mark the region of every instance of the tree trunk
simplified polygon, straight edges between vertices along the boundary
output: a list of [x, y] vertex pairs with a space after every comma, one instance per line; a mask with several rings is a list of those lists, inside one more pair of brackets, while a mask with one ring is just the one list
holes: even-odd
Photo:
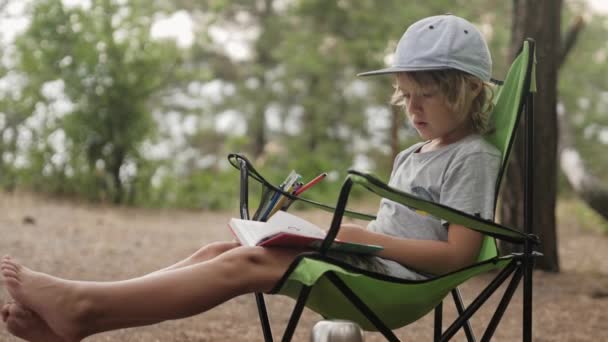
[[[265, 38], [272, 33], [272, 21], [275, 14], [273, 10], [273, 0], [264, 0], [264, 2], [259, 4], [263, 6], [259, 11], [260, 23], [262, 32], [262, 36], [255, 45], [255, 51], [257, 60], [255, 64], [260, 66], [259, 74], [255, 76], [259, 82], [258, 87], [263, 90], [267, 85], [266, 78], [266, 70], [273, 67], [274, 62], [269, 45], [269, 39]], [[254, 137], [253, 141], [252, 150], [255, 160], [264, 153], [265, 146], [267, 142], [265, 113], [269, 102], [267, 98], [259, 98], [254, 100], [256, 104], [253, 115], [251, 118], [248, 126], [250, 131], [249, 134]]]
[[[322, 128], [320, 122], [319, 113], [315, 109], [313, 105], [312, 100], [309, 100], [304, 102], [304, 115], [306, 123], [304, 123], [304, 126], [307, 127], [306, 138], [306, 145], [310, 151], [316, 151], [318, 147], [319, 143], [323, 137], [322, 136], [323, 126]], [[311, 75], [309, 82], [309, 94], [317, 94], [317, 88], [319, 87], [320, 79], [318, 75]]]
[[[535, 97], [534, 140], [534, 173], [531, 181], [533, 192], [534, 215], [531, 228], [533, 233], [538, 235], [542, 242], [539, 250], [544, 256], [539, 259], [537, 266], [541, 269], [555, 272], [559, 271], [555, 214], [557, 173], [557, 119], [556, 115], [557, 81], [559, 61], [560, 45], [560, 26], [561, 0], [544, 0], [532, 1], [514, 0], [512, 34], [510, 61], [516, 56], [524, 38], [529, 37], [536, 39], [536, 51], [538, 63], [536, 72], [538, 92]], [[523, 228], [523, 203], [524, 157], [522, 143], [523, 131], [520, 127], [503, 189], [500, 216], [502, 222], [510, 227]]]
[[106, 159], [107, 166], [111, 176], [112, 184], [111, 191], [113, 191], [112, 198], [114, 204], [122, 204], [124, 199], [124, 187], [120, 178], [120, 169], [124, 164], [126, 155], [125, 150], [121, 147], [117, 147], [112, 151], [112, 155], [107, 158]]

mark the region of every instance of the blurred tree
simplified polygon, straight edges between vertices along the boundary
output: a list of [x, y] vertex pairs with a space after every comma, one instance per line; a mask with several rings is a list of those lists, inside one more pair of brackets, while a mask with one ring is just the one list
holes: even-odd
[[[455, 4], [442, 1], [434, 1], [424, 5], [405, 6], [399, 1], [385, 1], [381, 7], [373, 1], [348, 2], [344, 1], [331, 2], [314, 0], [282, 2], [268, 0], [255, 2], [233, 0], [196, 3], [189, 1], [176, 1], [176, 8], [186, 8], [199, 17], [212, 18], [199, 21], [199, 32], [212, 32], [219, 27], [230, 38], [219, 42], [205, 38], [206, 51], [213, 50], [226, 57], [221, 68], [220, 63], [211, 71], [218, 78], [235, 86], [234, 95], [223, 99], [223, 106], [237, 110], [246, 118], [248, 136], [252, 138], [250, 151], [256, 158], [261, 155], [269, 141], [283, 148], [288, 147], [290, 155], [303, 155], [332, 161], [339, 170], [351, 165], [354, 155], [369, 155], [373, 164], [390, 165], [390, 144], [395, 151], [400, 145], [398, 132], [403, 130], [403, 120], [398, 120], [403, 113], [371, 109], [385, 107], [392, 91], [390, 77], [364, 81], [355, 79], [356, 73], [371, 68], [384, 66], [387, 55], [391, 53], [404, 29], [415, 20], [425, 16], [448, 12]], [[467, 6], [461, 15], [479, 18], [486, 28], [492, 23], [498, 23], [497, 28], [489, 27], [488, 33], [496, 45], [506, 40], [506, 18], [488, 12], [505, 6], [499, 1], [475, 1], [476, 6]], [[237, 59], [228, 52], [229, 39], [238, 40], [249, 40], [249, 57]], [[372, 145], [363, 143], [372, 139], [372, 135], [384, 137]], [[214, 50], [208, 43], [218, 45]], [[375, 127], [369, 132], [370, 123]]]
[[[558, 67], [561, 48], [561, 16], [562, 2], [558, 0], [526, 1], [513, 0], [512, 38], [510, 60], [516, 56], [524, 38], [529, 37], [536, 39], [536, 51], [538, 62], [536, 78], [539, 91], [536, 95], [534, 125], [534, 173], [531, 182], [533, 193], [534, 216], [531, 223], [532, 232], [540, 236], [542, 243], [540, 250], [544, 255], [537, 264], [539, 268], [550, 271], [559, 271], [555, 214], [555, 208], [557, 189], [557, 119], [556, 115]], [[523, 193], [524, 185], [524, 154], [521, 142], [525, 133], [521, 128], [518, 132], [518, 137], [506, 176], [502, 193], [501, 220], [511, 227], [524, 227]]]
[[[608, 125], [606, 91], [608, 84], [605, 79], [607, 49], [604, 42], [606, 33], [606, 17], [592, 14], [592, 26], [587, 30], [579, 46], [571, 51], [582, 24], [581, 19], [575, 17], [569, 21], [573, 23], [562, 39], [561, 32], [562, 1], [514, 1], [513, 38], [511, 48], [511, 57], [515, 54], [524, 37], [534, 37], [537, 42], [537, 56], [539, 63], [537, 74], [539, 92], [536, 99], [535, 134], [535, 172], [533, 178], [535, 216], [532, 223], [533, 232], [541, 237], [542, 244], [540, 250], [544, 255], [537, 264], [539, 268], [555, 272], [559, 271], [557, 235], [555, 224], [555, 206], [557, 191], [557, 148], [558, 138], [557, 115], [557, 96], [558, 74], [562, 116], [559, 136], [562, 149], [562, 168], [575, 191], [594, 209], [605, 216], [608, 209], [606, 205], [607, 187], [593, 174], [606, 175], [599, 170], [606, 167], [605, 153], [600, 153], [608, 141], [605, 137]], [[501, 214], [504, 223], [516, 227], [523, 227], [523, 147], [516, 143], [516, 152], [512, 159], [504, 187]], [[571, 1], [565, 13], [567, 18], [590, 12], [585, 1]], [[591, 171], [584, 169], [583, 159], [591, 166]], [[570, 128], [573, 123], [577, 130]]]
[[[273, 100], [272, 91], [270, 91], [270, 73], [277, 65], [272, 52], [276, 43], [281, 40], [282, 32], [280, 25], [281, 18], [275, 11], [274, 0], [266, 0], [254, 2], [239, 0], [203, 2], [178, 1], [173, 4], [173, 9], [187, 9], [196, 20], [197, 41], [191, 58], [192, 66], [204, 67], [208, 74], [202, 81], [221, 81], [223, 86], [235, 90], [222, 93], [215, 103], [209, 105], [218, 113], [228, 110], [237, 111], [246, 121], [247, 136], [251, 137], [249, 151], [256, 157], [261, 155], [268, 140], [265, 116]], [[239, 53], [247, 55], [246, 57], [238, 56]]]
[[[175, 45], [167, 41], [159, 42], [150, 40], [150, 30], [152, 9], [146, 1], [130, 1], [94, 0], [89, 10], [79, 7], [65, 8], [61, 0], [43, 0], [32, 3], [30, 27], [16, 42], [19, 64], [17, 69], [28, 80], [23, 90], [23, 100], [30, 105], [28, 110], [46, 112], [46, 123], [38, 129], [32, 154], [31, 173], [38, 172], [47, 178], [55, 176], [62, 180], [69, 178], [70, 182], [55, 183], [59, 191], [84, 192], [94, 198], [106, 196], [117, 204], [126, 201], [132, 189], [129, 185], [139, 176], [136, 171], [144, 162], [139, 152], [140, 143], [152, 134], [155, 128], [148, 105], [153, 97], [168, 81], [178, 60]], [[59, 158], [60, 152], [46, 141], [53, 134], [63, 137], [67, 155]], [[62, 95], [48, 93], [64, 93], [69, 107], [65, 112], [53, 112], [53, 100]]]
[[[266, 0], [216, 0], [201, 2], [186, 0], [129, 1], [94, 0], [86, 10], [78, 6], [64, 7], [62, 1], [41, 0], [32, 3], [30, 28], [16, 41], [16, 52], [4, 48], [3, 55], [14, 54], [15, 67], [0, 63], [0, 77], [11, 89], [0, 89], [1, 172], [4, 184], [14, 184], [19, 180], [49, 191], [84, 194], [90, 197], [159, 205], [218, 206], [227, 201], [222, 188], [233, 185], [221, 184], [224, 156], [227, 151], [245, 150], [270, 168], [264, 171], [282, 179], [287, 168], [296, 168], [305, 175], [320, 171], [345, 170], [353, 165], [370, 168], [385, 176], [392, 163], [392, 156], [417, 137], [407, 127], [403, 112], [387, 106], [392, 90], [390, 77], [356, 79], [357, 72], [386, 66], [404, 28], [421, 17], [449, 12], [471, 19], [487, 36], [494, 59], [494, 76], [500, 80], [508, 63], [512, 3], [498, 0], [433, 0], [418, 4], [387, 0], [379, 7], [376, 1]], [[596, 24], [565, 64], [563, 77], [577, 82], [560, 82], [563, 100], [574, 126], [577, 148], [588, 157], [602, 148], [601, 142], [606, 125], [604, 92], [607, 87], [601, 75], [605, 31], [600, 16]], [[150, 27], [157, 20], [179, 12], [187, 12], [192, 19], [195, 42], [191, 48], [177, 48], [171, 40], [151, 40]], [[180, 141], [166, 158], [149, 160], [142, 145], [162, 139]], [[597, 156], [589, 163], [591, 170], [600, 171], [605, 166]], [[157, 126], [152, 114], [168, 126]], [[175, 124], [188, 132], [175, 134]], [[572, 0], [568, 4], [573, 8], [582, 3]], [[22, 151], [30, 151], [25, 164]], [[0, 0], [0, 9], [10, 2]]]
[[[17, 186], [18, 171], [15, 165], [19, 165], [18, 150], [19, 150], [17, 145], [19, 128], [28, 117], [27, 112], [28, 104], [20, 101], [18, 92], [11, 89], [0, 91], [0, 99], [0, 126], [0, 185], [7, 190], [12, 190]], [[0, 68], [0, 78], [11, 79], [15, 75]]]
[[[454, 2], [436, 1], [407, 7], [401, 1], [385, 1], [381, 7], [373, 1], [348, 2], [344, 1], [331, 2], [314, 0], [281, 2], [277, 1], [214, 1], [199, 3], [183, 0], [166, 4], [172, 10], [188, 9], [195, 20], [197, 41], [189, 60], [193, 73], [198, 68], [202, 83], [219, 84], [226, 90], [205, 107], [207, 112], [220, 118], [227, 111], [236, 112], [246, 123], [249, 151], [261, 165], [265, 161], [282, 179], [286, 168], [296, 168], [305, 175], [324, 170], [345, 170], [363, 157], [361, 166], [369, 167], [385, 175], [392, 164], [392, 153], [401, 149], [414, 135], [412, 131], [408, 134], [402, 111], [387, 109], [387, 103], [393, 90], [389, 76], [359, 80], [355, 76], [357, 72], [384, 66], [404, 29], [420, 17], [449, 12]], [[500, 1], [477, 1], [461, 3], [459, 15], [476, 19], [488, 37], [497, 61], [506, 53], [508, 16], [496, 15], [509, 6]], [[211, 128], [202, 130], [188, 142], [198, 150], [217, 155], [217, 160], [227, 146], [243, 146], [244, 139], [227, 139]], [[499, 79], [505, 67], [498, 62], [495, 67]], [[234, 55], [234, 45], [241, 48], [241, 55]], [[201, 69], [207, 70], [207, 75], [202, 75]]]
[[[13, 190], [17, 183], [15, 165], [18, 161], [17, 146], [17, 142], [18, 128], [28, 116], [23, 110], [24, 104], [20, 99], [20, 93], [18, 85], [22, 83], [23, 79], [17, 74], [10, 69], [14, 63], [14, 51], [6, 42], [8, 39], [6, 30], [0, 33], [0, 177], [0, 186], [7, 190]], [[8, 0], [0, 1], [0, 22], [9, 22], [14, 19], [14, 14], [6, 11], [10, 4]]]

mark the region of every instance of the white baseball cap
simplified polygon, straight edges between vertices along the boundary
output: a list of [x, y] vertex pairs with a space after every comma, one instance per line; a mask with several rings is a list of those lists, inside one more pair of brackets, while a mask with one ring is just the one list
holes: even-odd
[[449, 14], [429, 17], [418, 21], [411, 25], [402, 36], [396, 48], [393, 65], [387, 68], [361, 73], [356, 76], [365, 76], [410, 71], [419, 71], [445, 69], [457, 69], [476, 76], [484, 81], [489, 81], [491, 77], [492, 63], [488, 47], [482, 35], [476, 27], [465, 19]]

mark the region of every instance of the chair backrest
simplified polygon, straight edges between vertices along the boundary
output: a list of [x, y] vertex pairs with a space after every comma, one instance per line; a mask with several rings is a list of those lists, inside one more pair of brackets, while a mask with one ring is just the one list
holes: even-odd
[[[513, 62], [503, 83], [495, 88], [494, 107], [490, 118], [492, 126], [496, 128], [493, 131], [485, 136], [486, 140], [493, 144], [501, 153], [502, 157], [501, 166], [496, 180], [494, 205], [496, 206], [498, 195], [503, 177], [506, 171], [512, 147], [515, 139], [517, 127], [522, 114], [527, 94], [531, 91], [534, 85], [534, 56], [530, 56], [530, 51], [529, 44], [526, 40], [523, 45], [522, 50]], [[494, 237], [486, 236], [477, 261], [487, 260], [498, 255], [498, 251]]]

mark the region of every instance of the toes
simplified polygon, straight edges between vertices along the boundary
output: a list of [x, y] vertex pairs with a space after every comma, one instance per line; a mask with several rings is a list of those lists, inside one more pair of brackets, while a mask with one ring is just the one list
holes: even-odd
[[16, 268], [15, 264], [12, 261], [8, 260], [3, 260], [0, 265], [0, 268], [4, 269], [5, 268]]
[[19, 272], [19, 268], [16, 266], [12, 264], [8, 263], [5, 263], [0, 266], [0, 270], [5, 278], [13, 278], [17, 279]]
[[15, 262], [11, 259], [5, 260], [7, 259], [3, 260], [1, 265], [0, 267], [5, 268], [12, 268], [17, 270], [20, 269], [21, 266]]
[[1, 311], [0, 309], [0, 314], [4, 323], [6, 323], [9, 317], [10, 313], [10, 308], [11, 304], [9, 303], [7, 303], [3, 305]]
[[33, 312], [30, 310], [21, 305], [17, 304], [11, 306], [10, 312], [10, 316], [13, 317], [13, 316], [20, 319], [29, 319], [33, 316]]
[[5, 323], [10, 319], [26, 319], [31, 318], [33, 313], [28, 309], [15, 302], [9, 302], [4, 305], [0, 311], [2, 319]]
[[18, 270], [18, 268], [13, 265], [9, 264], [2, 264], [4, 265], [0, 266], [0, 270], [5, 271], [12, 271], [16, 273]]
[[16, 336], [21, 336], [24, 331], [24, 327], [22, 321], [18, 319], [9, 318], [6, 322], [6, 329], [12, 334]]
[[17, 266], [16, 268], [15, 265], [8, 263], [3, 263], [0, 267], [0, 269], [5, 270], [17, 270]]
[[4, 266], [9, 265], [13, 264], [12, 259], [9, 257], [5, 256], [5, 258], [4, 256], [0, 262], [0, 267], [6, 267]]
[[19, 337], [23, 337], [23, 334], [28, 331], [27, 326], [27, 322], [32, 319], [33, 314], [30, 310], [17, 303], [13, 302], [5, 305], [2, 309], [2, 313], [3, 319], [6, 325], [6, 329], [12, 334]]
[[2, 273], [3, 275], [7, 280], [11, 279], [18, 280], [18, 274], [16, 270], [10, 269], [2, 269]]
[[10, 276], [5, 275], [4, 278], [4, 283], [5, 283], [7, 287], [9, 292], [12, 296], [13, 295], [15, 294], [11, 293], [11, 289], [14, 290], [18, 288], [21, 284], [21, 281], [15, 276], [8, 275]]

